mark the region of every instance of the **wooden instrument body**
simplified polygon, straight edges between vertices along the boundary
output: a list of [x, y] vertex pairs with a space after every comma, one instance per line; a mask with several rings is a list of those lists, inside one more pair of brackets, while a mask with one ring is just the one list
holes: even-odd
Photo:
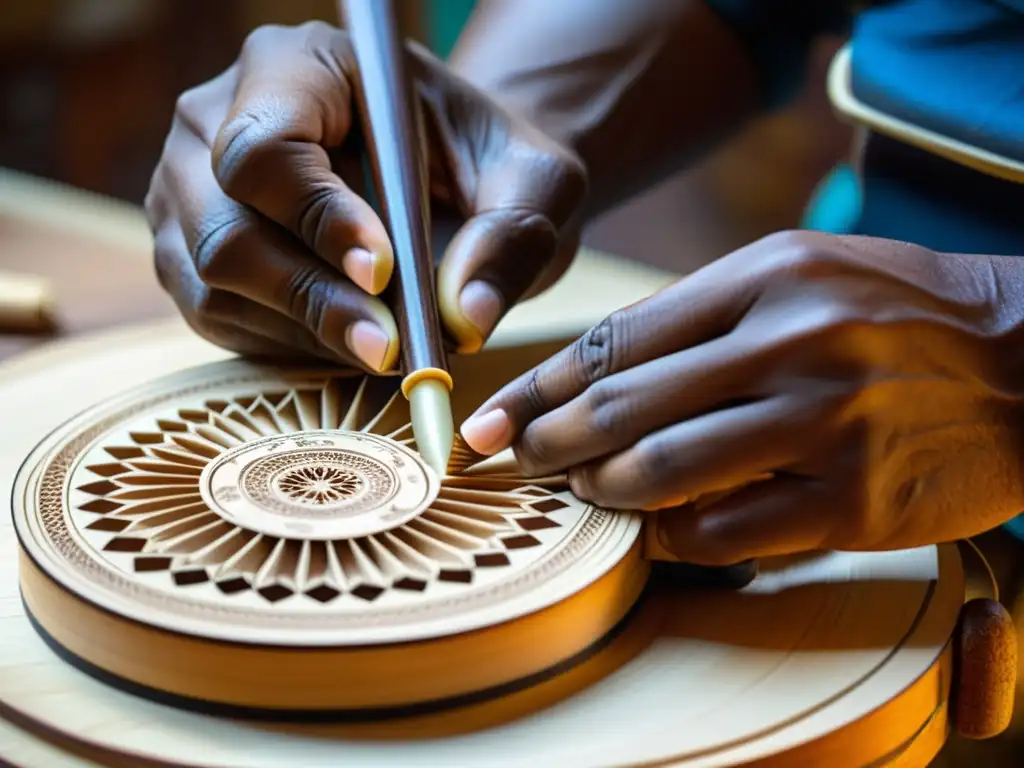
[[[829, 555], [765, 563], [755, 584], [738, 592], [689, 591], [656, 584], [624, 631], [593, 658], [535, 687], [479, 705], [392, 722], [336, 726], [245, 725], [174, 710], [109, 688], [58, 660], [30, 628], [17, 594], [16, 549], [8, 519], [0, 521], [0, 636], [5, 644], [0, 664], [0, 740], [16, 733], [8, 756], [42, 754], [62, 742], [62, 760], [73, 766], [75, 750], [99, 764], [236, 766], [403, 765], [490, 765], [563, 764], [567, 766], [669, 765], [690, 766], [745, 765], [925, 765], [940, 748], [951, 726], [950, 689], [956, 673], [954, 638], [965, 593], [962, 561], [955, 545], [876, 555]], [[0, 454], [6, 481], [43, 435], [83, 409], [166, 373], [228, 356], [194, 337], [179, 321], [55, 347], [12, 364], [0, 376], [8, 423], [15, 425]], [[493, 388], [559, 348], [568, 338], [543, 341], [515, 327], [479, 360], [481, 393]]]

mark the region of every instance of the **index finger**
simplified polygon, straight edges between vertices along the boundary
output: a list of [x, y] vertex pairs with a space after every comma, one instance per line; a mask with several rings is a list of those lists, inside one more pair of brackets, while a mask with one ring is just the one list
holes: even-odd
[[214, 142], [212, 162], [219, 185], [232, 199], [251, 207], [291, 232], [316, 254], [373, 295], [385, 289], [393, 271], [393, 249], [384, 226], [371, 206], [352, 191], [332, 169], [328, 150], [342, 146], [352, 125], [351, 92], [344, 68], [350, 56], [344, 35], [327, 24], [315, 22], [295, 28], [261, 27], [247, 39], [239, 62], [238, 83], [232, 106]]
[[487, 455], [503, 450], [513, 444], [531, 422], [549, 412], [564, 405], [610, 375], [709, 341], [730, 332], [748, 310], [765, 270], [743, 270], [744, 265], [757, 262], [766, 246], [756, 243], [733, 253], [670, 285], [646, 299], [612, 314], [571, 345], [508, 384], [481, 406], [461, 427], [462, 436], [474, 451]]

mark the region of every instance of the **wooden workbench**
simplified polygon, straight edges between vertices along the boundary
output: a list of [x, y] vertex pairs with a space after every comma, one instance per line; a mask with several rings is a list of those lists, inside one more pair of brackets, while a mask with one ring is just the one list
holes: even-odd
[[[158, 285], [153, 268], [150, 233], [139, 208], [58, 185], [0, 170], [0, 269], [43, 275], [53, 280], [61, 329], [56, 336], [0, 336], [0, 361], [60, 339], [112, 327], [177, 316], [175, 306]], [[567, 304], [566, 295], [557, 289], [537, 299], [528, 312], [513, 312], [509, 321], [525, 329], [551, 315], [536, 308], [541, 303], [558, 309], [559, 316], [588, 317], [595, 307], [583, 298], [604, 292], [609, 282], [619, 285], [624, 295], [597, 299], [619, 305], [660, 287], [673, 276], [642, 265], [593, 252], [584, 252], [572, 269], [573, 301]], [[978, 764], [992, 767], [1018, 765], [1018, 756], [1024, 752], [1024, 697], [1019, 694], [1016, 718], [1009, 732], [992, 742], [974, 743], [953, 740], [934, 765], [943, 767]], [[1012, 609], [1019, 628], [1024, 629], [1024, 547], [999, 531], [978, 539], [997, 573], [1004, 603]], [[18, 744], [14, 756], [28, 764], [60, 768], [90, 765], [38, 741], [0, 718], [0, 742]], [[616, 281], [607, 281], [609, 272], [616, 274]]]

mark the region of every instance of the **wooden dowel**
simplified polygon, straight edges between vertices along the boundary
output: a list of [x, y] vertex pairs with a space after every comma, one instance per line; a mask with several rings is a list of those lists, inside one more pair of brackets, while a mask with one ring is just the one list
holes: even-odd
[[52, 331], [56, 326], [53, 292], [49, 281], [43, 277], [7, 272], [0, 272], [0, 333], [41, 333]]

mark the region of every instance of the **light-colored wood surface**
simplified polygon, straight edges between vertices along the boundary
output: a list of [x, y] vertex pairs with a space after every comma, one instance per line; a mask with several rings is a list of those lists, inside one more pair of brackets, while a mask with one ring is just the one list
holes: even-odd
[[0, 332], [32, 333], [47, 332], [52, 329], [54, 321], [53, 313], [54, 307], [52, 291], [49, 280], [41, 276], [7, 272], [0, 272]]
[[[174, 308], [156, 284], [152, 271], [149, 234], [138, 209], [51, 184], [0, 171], [0, 268], [46, 275], [57, 281], [64, 337], [155, 317], [174, 317]], [[0, 337], [0, 358], [35, 347], [43, 348], [0, 368], [0, 385], [24, 376], [32, 379], [40, 397], [57, 404], [77, 379], [85, 380], [102, 369], [112, 351], [110, 338], [84, 338], [73, 342], [70, 349], [31, 337]], [[585, 254], [572, 273], [587, 296], [611, 294], [613, 298], [597, 308], [600, 312], [637, 299], [671, 279], [669, 275], [598, 254]], [[137, 760], [117, 761], [94, 751], [91, 759], [71, 754], [85, 748], [80, 741], [67, 749], [56, 749], [57, 733], [42, 737], [0, 717], [0, 756], [18, 765], [34, 768], [78, 768], [95, 765], [142, 765]], [[937, 663], [911, 687], [855, 727], [838, 732], [858, 746], [875, 743], [870, 729], [909, 722], [905, 708], [918, 712], [913, 696], [931, 696], [947, 683], [951, 671]], [[1019, 750], [1012, 734], [994, 741], [950, 744], [935, 764], [948, 768], [964, 765], [1015, 765]], [[996, 557], [996, 570], [1019, 624], [1024, 602], [1018, 599], [1020, 544], [1003, 533], [981, 538], [983, 550]], [[945, 708], [939, 708], [907, 749], [891, 765], [925, 765], [947, 735], [948, 723]], [[118, 343], [150, 349], [142, 364], [157, 357], [160, 332], [180, 329], [175, 321], [117, 334]], [[57, 667], [44, 674], [37, 691], [45, 707], [69, 701], [60, 681], [82, 680], [80, 673]], [[97, 727], [115, 731], [123, 713], [100, 704], [86, 722], [67, 723], [72, 742]], [[93, 361], [58, 381], [46, 371], [69, 356]], [[562, 683], [569, 688], [592, 683], [602, 675], [591, 667], [577, 672], [583, 683], [570, 674]], [[527, 335], [544, 330], [545, 322], [518, 310]], [[512, 698], [498, 719], [514, 711], [535, 709], [539, 703]], [[198, 361], [223, 359], [222, 351], [203, 345]], [[575, 326], [594, 321], [569, 301], [568, 313], [576, 316]], [[652, 704], [646, 701], [622, 720], [628, 723], [652, 710]], [[548, 294], [549, 306], [565, 312], [564, 294]], [[0, 680], [8, 679], [13, 669], [20, 679], [22, 667], [19, 663], [0, 669]], [[832, 740], [839, 764], [858, 753], [839, 750], [840, 741]], [[180, 724], [177, 713], [153, 707], [155, 718], [167, 717]], [[0, 651], [6, 658], [13, 654], [6, 635], [0, 633]], [[634, 738], [627, 726], [614, 722], [620, 740]], [[134, 713], [149, 706], [132, 702], [125, 705]], [[7, 610], [11, 600], [0, 598], [0, 610]], [[508, 349], [508, 356], [520, 355], [518, 350]], [[516, 342], [514, 322], [510, 342]], [[0, 711], [7, 700], [0, 694]], [[546, 694], [556, 700], [563, 693]], [[783, 760], [782, 765], [803, 764]]]
[[[88, 411], [49, 435], [15, 479], [15, 522], [26, 557], [21, 564], [22, 594], [34, 618], [66, 649], [110, 673], [160, 691], [232, 705], [278, 709], [343, 709], [398, 706], [470, 694], [541, 673], [590, 647], [622, 619], [646, 582], [647, 567], [640, 555], [640, 515], [599, 510], [572, 497], [565, 477], [526, 478], [510, 457], [497, 456], [439, 479], [418, 455], [398, 379], [309, 370], [281, 370], [232, 361], [180, 372]], [[466, 414], [500, 383], [521, 372], [502, 367], [500, 352], [459, 358], [452, 370], [461, 382], [455, 413]], [[346, 482], [331, 499], [306, 502], [289, 488], [332, 491], [320, 481], [328, 472]], [[123, 350], [122, 368], [136, 367], [131, 348]], [[110, 370], [112, 383], [126, 378]]]
[[51, 290], [57, 329], [52, 335], [10, 333], [0, 328], [0, 359], [67, 337], [123, 324], [176, 315], [176, 308], [157, 283], [151, 257], [151, 237], [140, 209], [46, 181], [0, 169], [0, 271], [47, 279]]
[[[913, 743], [913, 735], [942, 714], [950, 676], [949, 640], [964, 593], [959, 557], [953, 547], [871, 555], [832, 555], [767, 564], [755, 584], [739, 593], [665, 592], [646, 609], [654, 612], [647, 636], [625, 641], [642, 646], [627, 653], [616, 645], [574, 673], [593, 683], [561, 702], [567, 678], [477, 710], [440, 714], [425, 720], [359, 728], [278, 730], [207, 719], [146, 702], [112, 690], [69, 667], [44, 646], [27, 623], [16, 590], [17, 578], [10, 523], [5, 520], [0, 565], [3, 652], [0, 656], [0, 700], [43, 728], [115, 753], [146, 755], [176, 764], [246, 766], [336, 765], [339, 759], [354, 765], [511, 765], [537, 764], [620, 765], [648, 762], [684, 765], [791, 764], [798, 756], [827, 755], [831, 765], [859, 766]], [[20, 430], [0, 451], [0, 475], [8, 482], [40, 436], [84, 408], [188, 364], [223, 358], [223, 353], [196, 339], [180, 322], [101, 339], [87, 339], [13, 362], [0, 377], [0, 389], [8, 414], [18, 414]], [[483, 731], [436, 740], [425, 735], [490, 723]], [[90, 382], [68, 391], [61, 381]], [[95, 371], [118, 371], [118, 376], [96, 376]], [[401, 732], [406, 740], [378, 740]], [[510, 709], [523, 717], [507, 722]]]

